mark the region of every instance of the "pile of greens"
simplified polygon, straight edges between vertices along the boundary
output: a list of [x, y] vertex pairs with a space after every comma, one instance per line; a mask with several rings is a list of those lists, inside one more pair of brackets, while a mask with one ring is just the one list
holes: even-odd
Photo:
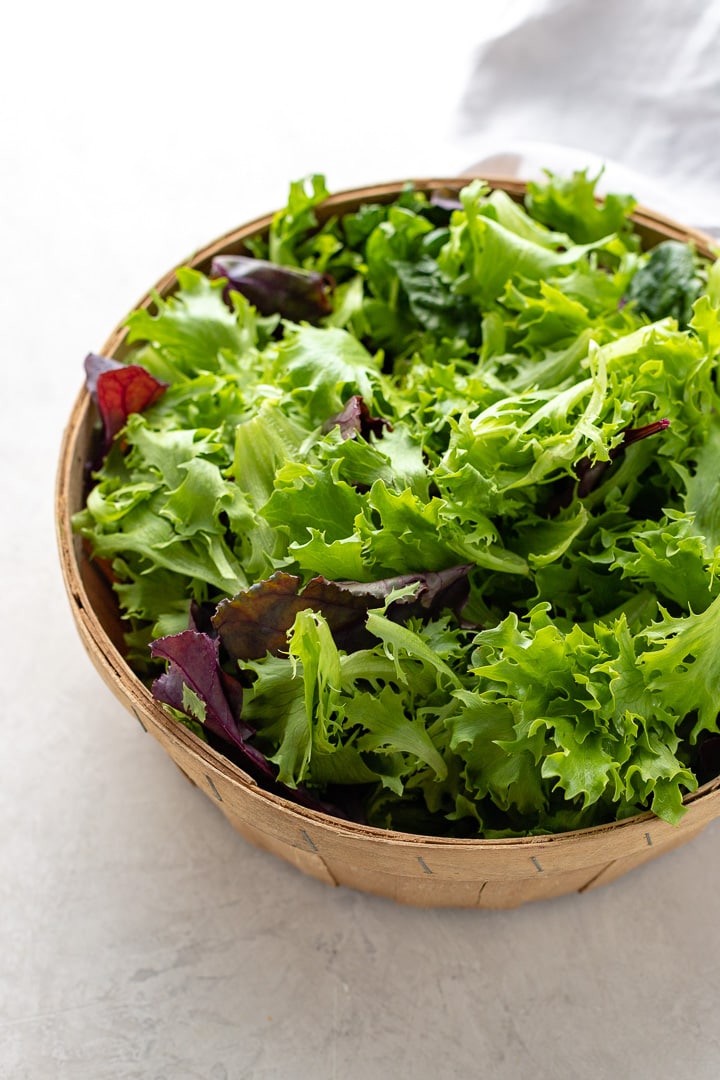
[[243, 256], [218, 258], [209, 276], [184, 268], [175, 294], [129, 316], [130, 362], [88, 357], [88, 382], [105, 425], [102, 458], [76, 527], [109, 571], [128, 630], [129, 661], [179, 719], [271, 786], [335, 813], [404, 831], [472, 837], [499, 837], [561, 831], [615, 820], [648, 809], [676, 824], [685, 795], [718, 770], [720, 559], [720, 265], [671, 240], [644, 253], [630, 219], [632, 197], [594, 198], [595, 180], [578, 173], [530, 185], [523, 206], [477, 179], [454, 198], [407, 188], [396, 200], [318, 223], [315, 209], [328, 196], [321, 176], [292, 184], [288, 205]]

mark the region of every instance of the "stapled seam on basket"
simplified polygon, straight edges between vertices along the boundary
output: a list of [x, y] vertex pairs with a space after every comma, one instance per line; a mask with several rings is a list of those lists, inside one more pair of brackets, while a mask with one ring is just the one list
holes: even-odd
[[599, 870], [593, 874], [591, 878], [576, 891], [579, 893], [583, 893], [588, 890], [619, 860], [615, 859], [605, 865]]
[[205, 778], [212, 793], [218, 802], [223, 802], [223, 798], [218, 790], [211, 777], [206, 773]]
[[339, 883], [335, 875], [329, 867], [325, 859], [320, 853], [318, 847], [304, 828], [300, 828], [299, 831], [312, 855], [318, 859], [323, 866], [330, 880], [335, 887], [339, 887]]
[[300, 833], [305, 841], [310, 850], [314, 853], [318, 853], [318, 849], [314, 842], [308, 834], [306, 830], [301, 828]]

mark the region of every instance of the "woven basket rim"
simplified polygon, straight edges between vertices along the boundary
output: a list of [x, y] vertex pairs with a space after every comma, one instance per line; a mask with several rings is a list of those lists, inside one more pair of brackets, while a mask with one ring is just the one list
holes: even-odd
[[[94, 609], [82, 579], [70, 518], [69, 498], [78, 437], [94, 408], [87, 389], [83, 387], [77, 396], [62, 438], [55, 490], [55, 526], [64, 583], [75, 621], [87, 650], [110, 687], [141, 722], [141, 714], [215, 774], [230, 783], [243, 787], [248, 793], [274, 805], [302, 822], [391, 845], [412, 844], [461, 850], [531, 848], [550, 844], [555, 847], [626, 830], [641, 829], [650, 821], [666, 824], [649, 810], [618, 820], [581, 829], [502, 838], [457, 838], [384, 829], [338, 817], [310, 808], [263, 788], [239, 766], [201, 740], [174, 719], [163, 709], [114, 645]], [[224, 248], [269, 227], [275, 212], [269, 212], [224, 233], [166, 272], [129, 310], [153, 306], [154, 295], [167, 296], [177, 286], [177, 271], [185, 266], [200, 267]], [[462, 175], [436, 178], [410, 178], [336, 191], [319, 207], [324, 218], [353, 200], [391, 199], [410, 184], [422, 191], [446, 188], [459, 191], [475, 177]], [[692, 242], [704, 257], [716, 258], [717, 241], [701, 231], [687, 227], [638, 203], [629, 218], [638, 226]], [[716, 799], [720, 814], [720, 774], [684, 797], [683, 804], [689, 809]], [[99, 350], [110, 357], [123, 349], [127, 333], [124, 316]], [[486, 181], [492, 189], [499, 188], [519, 197], [527, 190], [527, 180], [493, 176]]]

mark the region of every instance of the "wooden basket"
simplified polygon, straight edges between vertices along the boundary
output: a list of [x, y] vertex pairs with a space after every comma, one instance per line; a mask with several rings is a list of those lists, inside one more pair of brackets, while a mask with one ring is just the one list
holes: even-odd
[[[550, 836], [499, 840], [456, 840], [386, 831], [340, 820], [294, 804], [260, 788], [250, 776], [194, 736], [165, 712], [124, 661], [120, 617], [113, 593], [71, 529], [71, 515], [82, 506], [84, 469], [97, 414], [85, 389], [75, 403], [62, 443], [56, 494], [56, 522], [63, 576], [75, 621], [86, 651], [109, 688], [150, 734], [156, 738], [187, 777], [213, 800], [231, 823], [247, 840], [295, 865], [298, 869], [331, 885], [344, 885], [415, 905], [491, 908], [511, 908], [526, 902], [596, 888], [694, 837], [720, 812], [720, 776], [686, 798], [687, 812], [677, 828], [647, 813], [612, 824]], [[646, 247], [668, 238], [693, 241], [703, 255], [710, 256], [710, 239], [648, 210], [639, 208], [633, 219]], [[389, 201], [398, 195], [404, 184], [394, 183], [340, 193], [327, 200], [318, 215], [321, 219], [350, 212], [366, 201]], [[270, 214], [225, 235], [194, 256], [187, 264], [206, 271], [216, 253], [243, 253], [244, 240], [269, 228]], [[469, 179], [415, 180], [417, 188], [456, 194]], [[101, 353], [121, 359], [127, 352], [125, 329], [121, 325], [112, 333]], [[491, 183], [519, 199], [526, 189], [520, 181], [494, 179]], [[176, 287], [175, 271], [169, 272], [155, 287], [163, 297]], [[136, 307], [152, 306], [147, 294]]]

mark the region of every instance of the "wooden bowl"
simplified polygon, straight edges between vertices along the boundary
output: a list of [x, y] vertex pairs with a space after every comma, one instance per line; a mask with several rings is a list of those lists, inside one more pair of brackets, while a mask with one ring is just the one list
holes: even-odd
[[[329, 884], [347, 886], [415, 905], [490, 908], [512, 908], [525, 902], [594, 889], [692, 838], [720, 812], [720, 776], [686, 797], [687, 812], [677, 828], [647, 812], [616, 823], [549, 836], [498, 840], [457, 840], [387, 831], [341, 820], [295, 804], [260, 788], [247, 774], [170, 717], [131, 670], [124, 659], [121, 622], [115, 597], [102, 574], [88, 558], [71, 528], [71, 515], [83, 505], [85, 465], [96, 419], [95, 407], [84, 388], [76, 401], [64, 435], [56, 487], [56, 523], [63, 576], [76, 626], [89, 656], [110, 690], [163, 747], [185, 775], [215, 802], [233, 826], [249, 841], [295, 865], [298, 869]], [[701, 254], [710, 257], [711, 239], [641, 207], [632, 217], [646, 247], [669, 238], [693, 241]], [[219, 253], [243, 253], [245, 240], [268, 229], [273, 215], [265, 216], [229, 233], [197, 253], [187, 264], [207, 272], [212, 258]], [[336, 193], [318, 211], [320, 219], [352, 211], [365, 201], [390, 201], [402, 191], [402, 182]], [[414, 181], [418, 189], [456, 194], [469, 180], [465, 178]], [[120, 359], [127, 353], [126, 332], [120, 324], [102, 348], [102, 353]], [[491, 184], [520, 199], [526, 187], [520, 181], [494, 179]], [[164, 297], [177, 287], [173, 269], [154, 288]], [[149, 294], [136, 307], [153, 306]]]

